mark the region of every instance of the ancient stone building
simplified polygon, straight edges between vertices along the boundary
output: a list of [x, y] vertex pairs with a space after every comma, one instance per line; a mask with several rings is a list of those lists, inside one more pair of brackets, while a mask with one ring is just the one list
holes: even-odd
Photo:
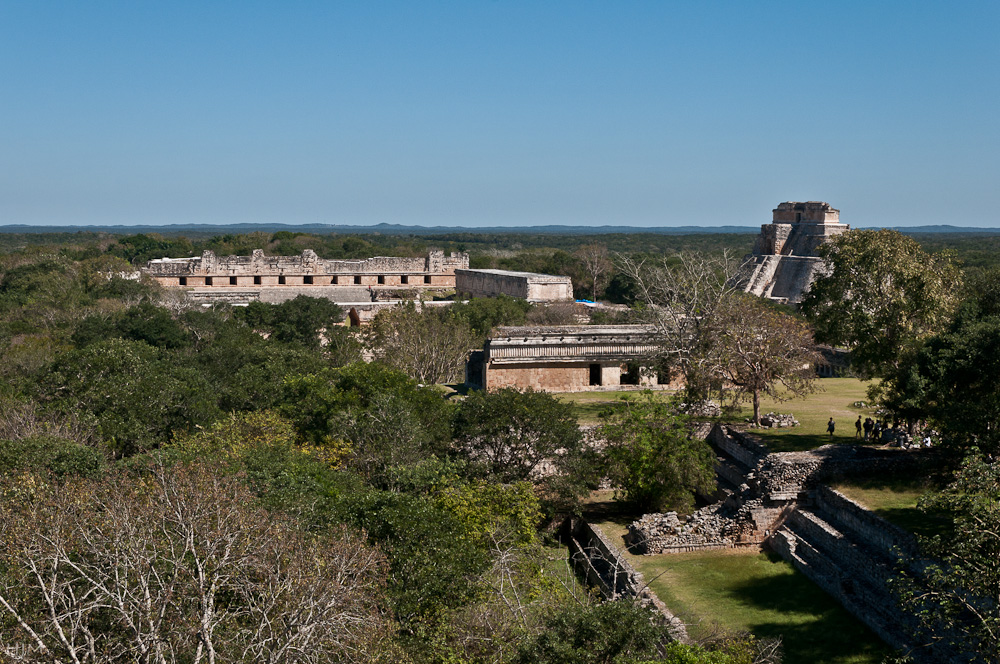
[[324, 297], [339, 302], [360, 302], [373, 300], [377, 294], [388, 295], [432, 288], [454, 288], [456, 269], [468, 268], [468, 254], [452, 253], [446, 256], [443, 251], [432, 251], [424, 258], [377, 257], [360, 260], [321, 260], [313, 250], [306, 250], [299, 256], [266, 256], [262, 250], [256, 250], [249, 256], [218, 256], [207, 250], [199, 257], [173, 259], [167, 258], [150, 260], [143, 271], [165, 287], [190, 289], [192, 299], [229, 301], [240, 304], [255, 300], [278, 302], [303, 294]]
[[829, 486], [846, 478], [899, 477], [924, 477], [938, 461], [928, 450], [914, 451], [841, 444], [824, 446], [810, 451], [772, 453], [758, 438], [736, 429], [715, 424], [707, 438], [716, 452], [719, 487], [715, 502], [682, 519], [674, 512], [646, 515], [630, 525], [624, 540], [634, 554], [670, 554], [701, 550], [767, 546], [808, 577], [890, 645], [910, 653], [916, 662], [936, 663], [984, 661], [967, 653], [954, 653], [946, 643], [913, 649], [914, 617], [902, 611], [890, 583], [904, 563], [911, 573], [920, 575], [924, 562], [912, 535], [877, 516]]
[[497, 389], [505, 387], [527, 388], [555, 392], [569, 392], [620, 388], [624, 385], [651, 387], [660, 384], [656, 373], [648, 369], [657, 351], [656, 335], [650, 327], [638, 325], [600, 326], [542, 326], [498, 327], [485, 342], [484, 349], [471, 352], [466, 368], [466, 384], [481, 389]]
[[570, 277], [523, 272], [488, 269], [459, 269], [455, 271], [457, 293], [474, 297], [494, 297], [501, 295], [525, 299], [534, 302], [573, 301], [573, 290]]
[[744, 278], [746, 292], [786, 303], [800, 303], [819, 270], [824, 269], [824, 261], [819, 257], [818, 248], [831, 238], [849, 229], [849, 225], [839, 223], [839, 211], [824, 202], [782, 202], [774, 209], [772, 223], [763, 225], [748, 261], [748, 269]]

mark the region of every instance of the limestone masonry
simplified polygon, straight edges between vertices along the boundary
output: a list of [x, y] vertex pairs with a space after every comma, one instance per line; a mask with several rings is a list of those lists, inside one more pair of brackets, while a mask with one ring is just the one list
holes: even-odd
[[473, 387], [490, 390], [506, 387], [527, 388], [555, 392], [568, 392], [607, 389], [621, 389], [621, 385], [654, 386], [659, 384], [655, 372], [641, 369], [652, 364], [658, 349], [654, 331], [650, 327], [638, 325], [598, 326], [572, 325], [568, 326], [537, 326], [497, 327], [485, 342], [484, 349], [471, 352], [466, 368], [466, 383]]
[[[826, 485], [845, 478], [887, 476], [920, 477], [927, 473], [934, 456], [897, 449], [880, 449], [851, 445], [830, 445], [806, 452], [771, 453], [757, 438], [735, 429], [715, 424], [707, 438], [717, 452], [718, 500], [682, 520], [676, 513], [647, 514], [631, 524], [625, 542], [635, 554], [666, 554], [709, 549], [767, 546], [822, 588], [890, 645], [908, 651], [917, 645], [910, 640], [915, 619], [900, 609], [888, 583], [902, 565], [917, 575], [924, 564], [913, 537]], [[984, 661], [971, 653], [955, 653], [944, 643], [911, 650], [915, 663], [971, 662]]]
[[314, 251], [306, 249], [300, 256], [266, 256], [262, 250], [256, 250], [249, 256], [218, 256], [207, 250], [199, 257], [173, 259], [166, 258], [149, 261], [143, 271], [165, 287], [193, 289], [192, 294], [198, 299], [226, 299], [236, 302], [258, 300], [276, 302], [304, 293], [341, 302], [351, 302], [371, 299], [371, 290], [403, 291], [412, 289], [451, 288], [455, 287], [455, 270], [469, 267], [468, 254], [432, 251], [424, 258], [378, 257], [360, 260], [322, 260]]
[[570, 277], [523, 272], [488, 269], [459, 269], [455, 271], [456, 277], [456, 291], [461, 294], [467, 294], [474, 297], [493, 297], [501, 295], [524, 299], [534, 302], [573, 301], [573, 290]]
[[824, 268], [824, 261], [819, 256], [818, 249], [827, 240], [851, 228], [839, 222], [839, 211], [827, 203], [811, 201], [807, 202], [782, 202], [774, 209], [772, 223], [763, 225], [750, 256], [745, 286], [746, 292], [762, 297], [786, 303], [800, 303], [814, 279]]

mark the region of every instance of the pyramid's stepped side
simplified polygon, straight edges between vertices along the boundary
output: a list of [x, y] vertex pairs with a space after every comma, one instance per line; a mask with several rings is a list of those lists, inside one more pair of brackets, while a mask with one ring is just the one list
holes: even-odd
[[891, 646], [910, 652], [916, 662], [931, 664], [960, 661], [965, 662], [985, 661], [970, 653], [958, 653], [942, 643], [933, 647], [914, 648], [910, 636], [915, 626], [913, 619], [901, 610], [890, 588], [890, 581], [897, 573], [901, 561], [919, 560], [912, 536], [826, 486], [820, 485], [810, 492], [810, 504], [801, 504], [791, 511], [769, 540], [770, 547], [835, 599]]
[[819, 247], [833, 237], [849, 229], [848, 225], [839, 223], [839, 211], [826, 202], [783, 202], [772, 211], [773, 223], [763, 225], [752, 252], [746, 259], [747, 266], [742, 282], [745, 291], [758, 296], [789, 303], [799, 303], [815, 277], [824, 269], [824, 261], [819, 256]]

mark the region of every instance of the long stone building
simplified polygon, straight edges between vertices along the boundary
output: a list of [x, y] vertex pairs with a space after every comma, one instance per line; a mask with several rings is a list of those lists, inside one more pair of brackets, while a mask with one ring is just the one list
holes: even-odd
[[568, 326], [531, 326], [497, 327], [485, 342], [484, 349], [471, 351], [466, 368], [466, 384], [471, 387], [489, 390], [507, 387], [530, 388], [553, 392], [571, 392], [607, 389], [616, 390], [629, 385], [652, 387], [659, 384], [658, 376], [651, 368], [658, 349], [654, 330], [642, 325], [596, 326], [572, 325]]
[[573, 301], [573, 289], [570, 277], [524, 272], [490, 269], [457, 269], [456, 273], [456, 293], [476, 297], [495, 297], [501, 295], [525, 299], [532, 302]]
[[746, 292], [784, 303], [799, 304], [815, 277], [824, 269], [824, 262], [818, 252], [819, 247], [833, 237], [849, 229], [849, 225], [839, 223], [839, 211], [826, 202], [782, 202], [774, 209], [772, 223], [763, 225], [748, 260], [745, 282]]
[[379, 257], [360, 260], [322, 260], [314, 251], [306, 249], [300, 256], [266, 256], [262, 250], [256, 250], [249, 256], [218, 256], [207, 250], [200, 257], [155, 259], [148, 262], [143, 271], [165, 287], [188, 289], [193, 299], [241, 302], [256, 300], [278, 302], [303, 294], [326, 298], [339, 302], [358, 302], [371, 300], [373, 291], [386, 295], [408, 291], [455, 287], [455, 270], [469, 267], [468, 254], [432, 251], [424, 258]]

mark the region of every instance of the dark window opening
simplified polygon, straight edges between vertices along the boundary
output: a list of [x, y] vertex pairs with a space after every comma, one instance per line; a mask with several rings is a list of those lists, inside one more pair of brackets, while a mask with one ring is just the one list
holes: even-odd
[[187, 278], [185, 277], [180, 277], [179, 280], [179, 285], [182, 286], [186, 286], [187, 284]]
[[348, 314], [349, 323], [350, 327], [359, 327], [361, 324], [359, 315], [356, 310], [357, 309], [352, 308]]
[[253, 281], [254, 285], [260, 285], [262, 284], [262, 280], [261, 276], [254, 276]]
[[314, 283], [312, 275], [307, 275], [303, 277], [303, 283], [306, 285], [311, 285]]
[[431, 276], [429, 275], [425, 275], [424, 278], [424, 284], [431, 284]]
[[601, 364], [589, 364], [589, 384], [592, 386], [601, 386]]
[[362, 279], [360, 275], [356, 275], [355, 277], [354, 275], [354, 283], [355, 285], [359, 285], [362, 283]]
[[400, 283], [404, 285], [408, 284], [409, 283], [409, 279], [408, 275], [402, 275], [400, 278]]
[[339, 284], [339, 281], [337, 276], [333, 276], [330, 283], [333, 285], [335, 285]]
[[208, 286], [212, 286], [213, 284], [213, 278], [211, 277], [206, 277], [205, 281], [205, 285]]
[[796, 216], [795, 221], [797, 222], [801, 222], [801, 218], [802, 216], [801, 212], [796, 212]]
[[385, 284], [385, 277], [381, 275], [377, 277], [377, 282], [380, 286]]
[[238, 282], [237, 277], [233, 276], [232, 275], [229, 279], [230, 286], [231, 285], [237, 285]]
[[286, 283], [286, 279], [284, 275], [279, 275], [278, 280], [279, 285], [285, 285]]
[[640, 381], [640, 368], [638, 363], [630, 362], [623, 366], [620, 378], [620, 385], [639, 385]]

